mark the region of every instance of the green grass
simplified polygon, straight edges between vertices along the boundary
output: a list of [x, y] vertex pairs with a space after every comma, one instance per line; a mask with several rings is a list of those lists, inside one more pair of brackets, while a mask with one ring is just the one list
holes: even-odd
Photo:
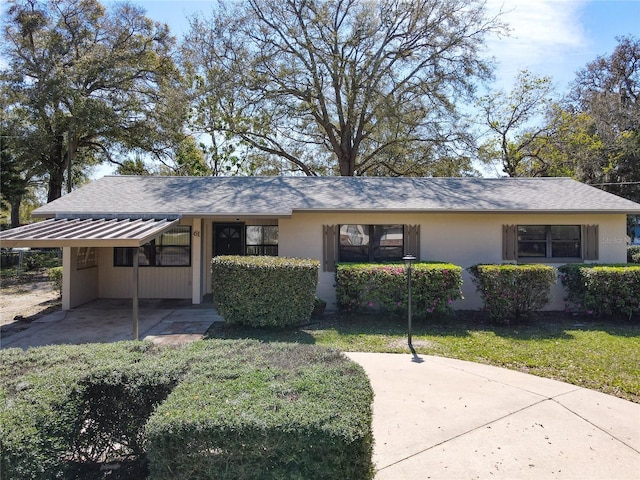
[[[504, 367], [562, 381], [596, 390], [635, 402], [640, 404], [640, 324], [638, 317], [630, 321], [607, 321], [559, 314], [541, 315], [537, 318], [506, 326], [485, 323], [475, 315], [459, 314], [453, 317], [413, 323], [413, 346], [418, 354], [448, 357]], [[279, 331], [254, 329], [222, 324], [215, 325], [208, 333], [210, 338], [252, 338], [267, 342], [277, 341], [318, 344], [332, 346], [345, 351], [408, 353], [406, 321], [371, 315], [331, 315], [322, 320], [297, 329]]]

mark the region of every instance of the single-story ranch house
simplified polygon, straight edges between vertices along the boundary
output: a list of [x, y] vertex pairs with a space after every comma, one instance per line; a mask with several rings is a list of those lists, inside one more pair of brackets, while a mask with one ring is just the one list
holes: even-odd
[[[404, 254], [413, 254], [420, 260], [442, 260], [466, 267], [479, 263], [536, 262], [555, 265], [570, 262], [626, 263], [626, 215], [640, 213], [640, 205], [568, 178], [497, 178], [283, 177], [192, 177], [106, 176], [33, 211], [33, 215], [48, 220], [0, 233], [1, 247], [63, 247], [63, 309], [69, 309], [96, 298], [135, 298], [133, 291], [141, 298], [182, 298], [198, 305], [211, 290], [210, 261], [216, 255], [270, 255], [318, 259], [321, 264], [317, 294], [331, 305], [335, 301], [334, 276], [335, 262], [400, 260]], [[454, 307], [476, 309], [482, 305], [469, 276], [465, 271], [463, 298]], [[558, 284], [550, 309], [563, 309], [563, 294]]]

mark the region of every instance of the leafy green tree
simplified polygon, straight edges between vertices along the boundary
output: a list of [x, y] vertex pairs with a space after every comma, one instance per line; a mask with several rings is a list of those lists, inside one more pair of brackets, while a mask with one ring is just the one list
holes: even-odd
[[121, 162], [117, 167], [115, 173], [117, 175], [153, 175], [154, 173], [144, 162], [140, 157], [132, 159], [127, 159]]
[[605, 146], [602, 140], [598, 135], [592, 118], [588, 113], [571, 111], [558, 104], [554, 104], [549, 107], [545, 118], [547, 129], [545, 135], [537, 137], [531, 148], [537, 153], [528, 165], [528, 172], [530, 176], [558, 176], [573, 177], [588, 183], [595, 183], [600, 175], [600, 159], [606, 156]]
[[174, 172], [175, 175], [202, 176], [207, 176], [212, 174], [211, 170], [206, 162], [203, 149], [198, 145], [192, 136], [188, 136], [179, 144], [176, 150], [176, 159], [175, 157], [176, 168]]
[[600, 155], [595, 157], [590, 156], [580, 160], [582, 172], [588, 172], [590, 176], [583, 178], [591, 183], [600, 184], [609, 191], [640, 202], [640, 40], [630, 36], [618, 38], [618, 44], [610, 56], [599, 57], [578, 72], [569, 96], [567, 110], [581, 112], [589, 116], [593, 133], [602, 143]]
[[499, 163], [506, 174], [511, 177], [522, 176], [536, 176], [535, 164], [541, 156], [540, 139], [552, 133], [553, 125], [543, 122], [545, 113], [551, 104], [552, 83], [550, 77], [538, 77], [523, 69], [517, 76], [515, 86], [511, 92], [497, 91], [481, 98], [479, 104], [482, 115], [481, 121], [488, 130], [490, 137], [479, 147], [479, 158], [489, 164]]
[[181, 139], [186, 108], [185, 97], [178, 88], [178, 73], [172, 58], [174, 43], [167, 26], [156, 23], [145, 17], [141, 9], [125, 2], [108, 11], [96, 0], [9, 0], [4, 17], [2, 52], [9, 65], [0, 72], [0, 88], [11, 112], [24, 120], [26, 127], [21, 134], [23, 146], [29, 145], [29, 155], [38, 161], [48, 180], [48, 201], [61, 197], [65, 177], [69, 186], [92, 164], [103, 161], [118, 163], [117, 158], [125, 152], [150, 152], [158, 158], [168, 154]]
[[20, 223], [20, 217], [19, 212], [22, 199], [28, 190], [30, 180], [28, 171], [24, 171], [9, 147], [9, 136], [0, 131], [0, 200], [2, 207], [10, 209], [10, 227], [18, 227]]
[[[470, 139], [458, 108], [462, 100], [473, 97], [475, 81], [489, 78], [491, 70], [480, 54], [487, 34], [503, 29], [497, 18], [486, 18], [483, 2], [472, 0], [419, 0], [410, 2], [350, 0], [251, 0], [247, 2], [221, 2], [211, 19], [194, 18], [182, 48], [185, 68], [195, 93], [195, 128], [231, 145], [231, 157], [250, 162], [251, 153], [239, 155], [239, 150], [260, 152], [278, 172], [287, 169], [308, 175], [325, 174], [356, 175], [420, 175], [437, 171], [433, 164], [441, 157], [452, 158]], [[250, 168], [269, 169], [267, 165], [253, 162]]]

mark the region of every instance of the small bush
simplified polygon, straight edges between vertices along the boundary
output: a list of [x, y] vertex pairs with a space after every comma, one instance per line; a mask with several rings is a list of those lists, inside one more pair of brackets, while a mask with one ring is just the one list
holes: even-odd
[[505, 264], [503, 265], [476, 265], [469, 268], [474, 283], [483, 300], [484, 306], [491, 319], [504, 323], [509, 323], [511, 319], [515, 319], [543, 308], [550, 301], [550, 287], [557, 282], [557, 275], [554, 268], [546, 265], [521, 265]]
[[309, 320], [313, 308], [318, 278], [319, 261], [312, 260], [262, 256], [257, 257], [247, 256], [220, 256], [212, 259], [212, 289], [217, 308], [226, 322], [261, 327], [271, 327], [282, 328], [301, 324]]
[[[367, 307], [378, 307], [386, 313], [402, 315], [407, 312], [407, 275], [404, 266], [400, 264], [338, 264], [336, 270], [336, 292], [338, 307], [344, 311], [355, 311]], [[454, 300], [461, 299], [462, 268], [453, 264], [441, 263], [419, 262], [412, 266], [412, 310], [418, 318], [433, 313], [448, 313]]]
[[629, 246], [627, 249], [627, 262], [630, 263], [640, 263], [640, 246]]
[[63, 267], [54, 267], [47, 270], [47, 275], [53, 284], [54, 287], [60, 296], [62, 295], [63, 275]]
[[601, 315], [624, 316], [629, 317], [640, 312], [640, 265], [626, 265], [569, 264], [559, 267], [561, 281], [567, 292], [566, 300], [569, 304], [569, 308], [575, 308], [579, 311]]
[[29, 271], [56, 267], [60, 265], [59, 254], [59, 249], [50, 249], [52, 250], [32, 251], [24, 257], [24, 267], [25, 271]]

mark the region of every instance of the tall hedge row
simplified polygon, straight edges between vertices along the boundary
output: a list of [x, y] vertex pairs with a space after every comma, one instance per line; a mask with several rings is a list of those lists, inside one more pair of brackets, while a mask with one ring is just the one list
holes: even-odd
[[217, 309], [227, 322], [248, 325], [256, 327], [284, 327], [302, 324], [309, 319], [314, 306], [314, 301], [318, 278], [319, 263], [317, 260], [262, 256], [219, 256], [212, 259], [212, 290]]
[[567, 292], [567, 300], [570, 306], [579, 311], [601, 315], [623, 316], [630, 317], [640, 313], [640, 265], [627, 264], [615, 265], [580, 264], [569, 264], [559, 267], [561, 281]]
[[[344, 311], [354, 311], [374, 307], [391, 314], [405, 314], [408, 306], [408, 281], [406, 269], [403, 264], [338, 264], [336, 268], [336, 293], [338, 308]], [[461, 288], [462, 282], [462, 268], [453, 264], [420, 262], [412, 266], [412, 310], [416, 317], [423, 317], [435, 312], [441, 313], [450, 311], [452, 302], [462, 298]]]
[[254, 341], [209, 341], [179, 347], [159, 347], [143, 342], [34, 348], [26, 352], [16, 349], [0, 350], [0, 382], [1, 478], [38, 479], [78, 478], [78, 465], [104, 464], [123, 458], [148, 460], [149, 479], [236, 478], [258, 479], [301, 478], [315, 479], [334, 478], [370, 479], [372, 475], [372, 454], [371, 405], [373, 394], [364, 371], [337, 351], [310, 345], [264, 344]]

